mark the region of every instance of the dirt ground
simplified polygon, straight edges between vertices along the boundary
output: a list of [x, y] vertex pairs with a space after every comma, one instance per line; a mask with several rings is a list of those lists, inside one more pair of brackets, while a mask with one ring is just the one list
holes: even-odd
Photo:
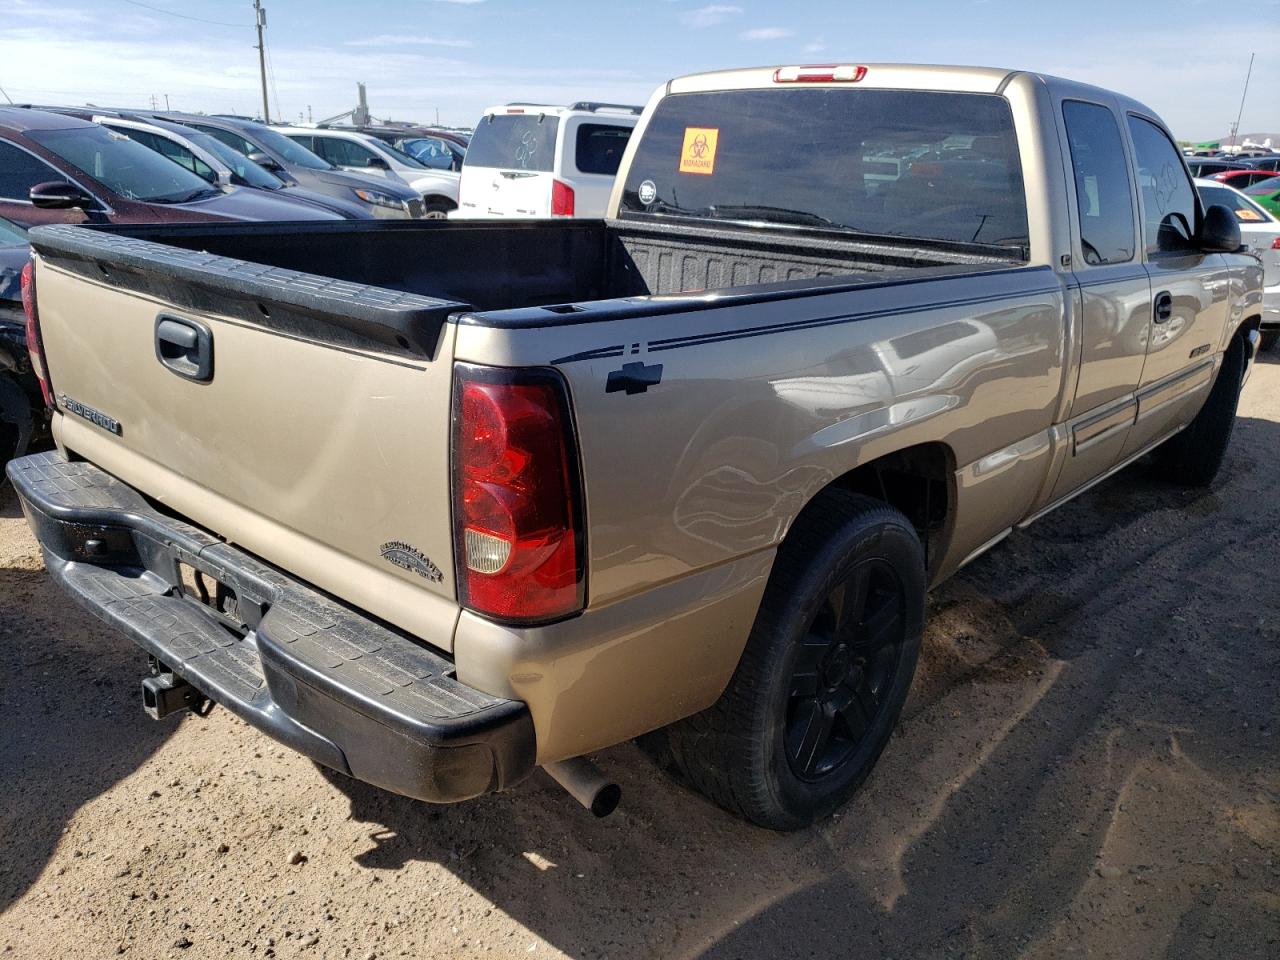
[[512, 792], [445, 809], [418, 804], [320, 770], [223, 712], [153, 723], [140, 710], [141, 653], [55, 591], [11, 495], [0, 508], [0, 957], [468, 958], [472, 957], [673, 958], [838, 957], [895, 958], [1280, 958], [1280, 593], [1272, 579], [1280, 566], [1280, 364], [1261, 363], [1247, 386], [1227, 466], [1210, 492], [1175, 490], [1138, 465], [1009, 540], [935, 592], [921, 670], [901, 728], [865, 788], [840, 814], [804, 833], [777, 836], [729, 818], [671, 779], [632, 743], [597, 757], [624, 787], [623, 808], [597, 822], [540, 773]]

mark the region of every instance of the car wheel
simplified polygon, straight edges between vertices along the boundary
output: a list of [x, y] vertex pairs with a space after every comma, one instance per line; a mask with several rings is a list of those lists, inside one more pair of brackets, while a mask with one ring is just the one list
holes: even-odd
[[1265, 330], [1261, 332], [1260, 347], [1261, 351], [1269, 351], [1275, 348], [1277, 342], [1280, 342], [1280, 330]]
[[1208, 486], [1216, 476], [1224, 460], [1233, 429], [1244, 370], [1245, 352], [1243, 339], [1238, 335], [1231, 342], [1205, 404], [1187, 427], [1160, 446], [1156, 453], [1156, 467], [1158, 474], [1168, 481], [1183, 486]]
[[760, 825], [779, 830], [798, 829], [831, 812], [864, 781], [890, 738], [910, 686], [920, 648], [926, 585], [924, 554], [918, 536], [905, 516], [878, 500], [836, 489], [822, 494], [804, 510], [780, 547], [761, 606], [735, 674], [715, 705], [668, 728], [668, 739], [676, 765], [696, 788], [722, 807]]
[[429, 198], [424, 198], [424, 208], [423, 219], [440, 220], [447, 219], [450, 211], [455, 209], [454, 205], [445, 200]]

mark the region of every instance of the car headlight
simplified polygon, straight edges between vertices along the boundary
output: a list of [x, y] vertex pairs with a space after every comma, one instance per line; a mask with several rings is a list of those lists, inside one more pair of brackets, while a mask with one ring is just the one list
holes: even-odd
[[402, 200], [394, 196], [374, 190], [355, 187], [354, 192], [361, 200], [372, 205], [404, 210], [405, 206]]

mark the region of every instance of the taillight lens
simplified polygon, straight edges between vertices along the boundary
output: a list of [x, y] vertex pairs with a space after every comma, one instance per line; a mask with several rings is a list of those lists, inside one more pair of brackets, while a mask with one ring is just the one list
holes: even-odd
[[477, 613], [505, 621], [528, 624], [559, 619], [582, 610], [585, 596], [585, 571], [579, 470], [565, 386], [559, 376], [549, 371], [513, 371], [457, 364], [454, 404], [453, 468], [457, 582], [460, 602]]
[[53, 407], [53, 393], [47, 370], [39, 327], [35, 293], [34, 261], [29, 259], [21, 271], [20, 284], [21, 297], [25, 316], [25, 332], [28, 352], [33, 371], [39, 383], [46, 406]]
[[1270, 249], [1276, 250], [1280, 250], [1280, 236], [1276, 236], [1278, 237], [1274, 238]]
[[572, 187], [558, 180], [552, 180], [552, 216], [574, 217], [575, 207], [575, 193]]

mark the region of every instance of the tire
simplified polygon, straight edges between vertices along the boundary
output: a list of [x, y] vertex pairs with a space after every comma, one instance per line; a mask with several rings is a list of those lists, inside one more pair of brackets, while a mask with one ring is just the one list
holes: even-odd
[[424, 198], [424, 206], [423, 219], [446, 219], [449, 212], [456, 208], [455, 206], [446, 200], [435, 198]]
[[1158, 448], [1155, 465], [1157, 473], [1166, 481], [1187, 487], [1206, 487], [1213, 481], [1223, 463], [1233, 429], [1244, 370], [1245, 350], [1243, 338], [1237, 336], [1231, 342], [1205, 404], [1189, 425]]
[[1280, 329], [1274, 329], [1261, 331], [1260, 348], [1261, 351], [1272, 351], [1280, 340]]
[[782, 544], [739, 665], [721, 698], [707, 709], [668, 728], [668, 740], [675, 765], [695, 788], [725, 809], [764, 827], [779, 830], [799, 829], [828, 814], [849, 797], [866, 778], [892, 734], [910, 686], [920, 648], [926, 587], [924, 553], [916, 532], [903, 514], [876, 499], [833, 489], [822, 494], [804, 510]]

